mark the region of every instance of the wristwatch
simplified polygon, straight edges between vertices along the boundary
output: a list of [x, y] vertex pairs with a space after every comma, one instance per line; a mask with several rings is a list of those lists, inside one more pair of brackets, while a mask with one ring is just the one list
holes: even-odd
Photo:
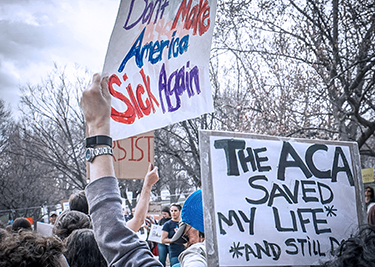
[[113, 155], [113, 150], [111, 147], [107, 146], [103, 147], [101, 147], [91, 148], [92, 147], [87, 148], [86, 153], [86, 161], [92, 163], [95, 158], [95, 157], [103, 155]]

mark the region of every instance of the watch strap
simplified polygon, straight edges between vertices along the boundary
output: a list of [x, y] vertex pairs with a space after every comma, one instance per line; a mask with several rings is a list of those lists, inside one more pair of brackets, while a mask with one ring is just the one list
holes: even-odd
[[112, 147], [112, 138], [108, 136], [102, 135], [99, 135], [95, 136], [89, 137], [85, 139], [85, 144], [86, 148], [92, 148], [98, 145], [107, 145], [111, 147]]
[[113, 156], [113, 149], [111, 147], [107, 146], [104, 147], [89, 148], [86, 150], [91, 150], [89, 156], [89, 158], [87, 154], [86, 155], [86, 159], [88, 162], [92, 162], [97, 156], [105, 155], [109, 155]]

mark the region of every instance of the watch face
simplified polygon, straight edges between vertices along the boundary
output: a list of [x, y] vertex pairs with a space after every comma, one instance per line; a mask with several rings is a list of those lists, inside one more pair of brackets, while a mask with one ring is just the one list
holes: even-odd
[[86, 160], [89, 161], [91, 160], [92, 156], [92, 151], [91, 150], [93, 149], [88, 148], [86, 151]]

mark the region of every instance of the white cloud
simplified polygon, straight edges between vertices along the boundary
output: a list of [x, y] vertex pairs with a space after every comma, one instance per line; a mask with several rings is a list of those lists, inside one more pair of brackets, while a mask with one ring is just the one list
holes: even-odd
[[54, 63], [60, 66], [73, 66], [77, 64], [93, 71], [101, 71], [108, 43], [116, 17], [120, 0], [31, 0], [3, 0], [0, 9], [0, 97], [15, 107], [18, 101], [18, 87], [27, 83], [37, 83], [53, 69]]

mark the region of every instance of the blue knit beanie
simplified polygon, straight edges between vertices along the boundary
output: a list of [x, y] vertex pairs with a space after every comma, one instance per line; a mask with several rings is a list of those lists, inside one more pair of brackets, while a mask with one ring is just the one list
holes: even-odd
[[186, 200], [183, 206], [181, 213], [181, 221], [186, 223], [203, 233], [204, 233], [204, 223], [203, 212], [202, 197], [202, 193], [201, 188], [190, 195]]

